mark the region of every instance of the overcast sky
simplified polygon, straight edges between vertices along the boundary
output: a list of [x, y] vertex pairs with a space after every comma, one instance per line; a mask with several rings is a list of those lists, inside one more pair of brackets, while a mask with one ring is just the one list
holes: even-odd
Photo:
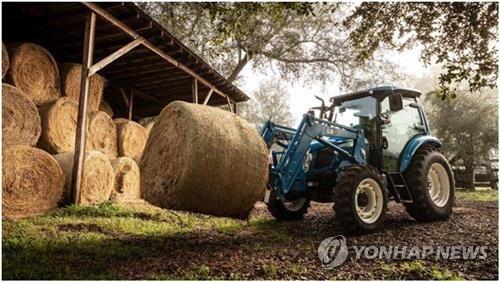
[[[301, 81], [292, 83], [285, 82], [291, 97], [290, 102], [290, 107], [296, 123], [298, 123], [303, 115], [310, 107], [318, 105], [318, 100], [314, 99], [314, 95], [320, 96], [326, 101], [332, 96], [340, 94], [338, 84], [333, 81], [329, 84], [324, 86], [320, 84], [312, 85], [304, 85]], [[414, 49], [400, 53], [395, 51], [389, 57], [393, 59], [395, 63], [401, 66], [403, 70], [411, 76], [417, 78], [421, 77], [426, 70], [425, 66], [419, 60], [420, 50]], [[251, 96], [254, 91], [259, 88], [259, 83], [270, 76], [274, 75], [273, 71], [270, 67], [263, 73], [253, 71], [251, 65], [247, 65], [241, 74], [244, 79], [240, 87], [247, 95]], [[412, 85], [396, 85], [403, 87], [412, 87]], [[386, 84], [393, 85], [389, 80]]]

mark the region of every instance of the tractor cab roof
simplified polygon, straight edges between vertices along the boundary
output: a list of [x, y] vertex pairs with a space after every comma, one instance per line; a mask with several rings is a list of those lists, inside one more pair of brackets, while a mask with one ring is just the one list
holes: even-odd
[[419, 97], [422, 93], [416, 90], [410, 89], [401, 88], [392, 86], [381, 86], [377, 87], [368, 89], [361, 91], [350, 93], [332, 97], [330, 101], [336, 103], [334, 104], [339, 104], [346, 101], [357, 99], [369, 96], [382, 100], [384, 98], [390, 95], [400, 94], [404, 97]]

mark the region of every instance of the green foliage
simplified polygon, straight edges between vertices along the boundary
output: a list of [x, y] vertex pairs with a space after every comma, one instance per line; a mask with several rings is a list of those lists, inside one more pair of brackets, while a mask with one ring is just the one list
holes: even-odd
[[324, 3], [214, 2], [210, 3], [176, 2], [147, 2], [138, 5], [155, 18], [177, 37], [194, 50], [231, 81], [236, 80], [242, 69], [251, 62], [253, 67], [258, 70], [266, 69], [270, 66], [280, 74], [281, 78], [292, 79], [299, 77], [315, 80], [326, 80], [333, 75], [340, 79], [344, 89], [352, 90], [353, 85], [366, 80], [378, 82], [399, 80], [402, 75], [397, 70], [397, 66], [391, 64], [380, 54], [368, 62], [359, 63], [355, 59], [356, 52], [346, 40], [346, 31], [341, 24], [349, 10], [349, 4]]
[[496, 89], [492, 90], [487, 89], [477, 93], [473, 93], [466, 91], [458, 91], [460, 98], [442, 100], [437, 92], [428, 93], [425, 98], [427, 115], [434, 135], [441, 139], [444, 145], [442, 150], [452, 164], [457, 164], [464, 165], [468, 176], [470, 185], [473, 183], [472, 179], [474, 166], [490, 160], [491, 156], [498, 153], [496, 150], [498, 143], [498, 123], [497, 94]]
[[355, 11], [345, 20], [344, 25], [352, 30], [349, 36], [350, 41], [359, 52], [357, 56], [358, 61], [370, 60], [376, 50], [386, 46], [400, 50], [422, 46], [421, 58], [425, 64], [434, 63], [442, 64], [445, 70], [440, 76], [440, 92], [447, 96], [453, 96], [454, 92], [450, 85], [458, 84], [465, 80], [473, 91], [486, 87], [495, 88], [498, 75], [498, 64], [496, 44], [498, 29], [498, 2], [492, 2], [414, 3], [381, 3], [365, 2], [356, 7]]

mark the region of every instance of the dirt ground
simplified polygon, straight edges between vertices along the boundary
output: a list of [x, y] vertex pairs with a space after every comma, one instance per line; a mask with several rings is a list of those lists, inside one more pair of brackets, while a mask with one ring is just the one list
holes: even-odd
[[[219, 220], [212, 221], [212, 217], [176, 212], [173, 217], [165, 216], [166, 211], [140, 206], [129, 207], [131, 213], [100, 213], [96, 215], [82, 209], [75, 213], [63, 213], [39, 219], [4, 224], [3, 278], [74, 279], [249, 279], [364, 279], [498, 279], [498, 206], [496, 201], [457, 200], [453, 215], [448, 221], [429, 223], [417, 223], [407, 215], [403, 207], [397, 204], [390, 204], [386, 227], [383, 231], [366, 235], [346, 236], [350, 254], [345, 263], [331, 270], [324, 268], [318, 258], [317, 249], [323, 239], [345, 233], [338, 226], [330, 204], [313, 204], [304, 220], [289, 222], [278, 222], [271, 218], [263, 204], [258, 204], [249, 221]], [[389, 246], [486, 246], [487, 258], [471, 260], [438, 260], [434, 258], [423, 260], [412, 260], [356, 259], [352, 247], [362, 245]], [[38, 243], [24, 242], [28, 232], [36, 233]], [[134, 218], [135, 222], [129, 222], [125, 217]], [[103, 217], [101, 221], [94, 218]]]

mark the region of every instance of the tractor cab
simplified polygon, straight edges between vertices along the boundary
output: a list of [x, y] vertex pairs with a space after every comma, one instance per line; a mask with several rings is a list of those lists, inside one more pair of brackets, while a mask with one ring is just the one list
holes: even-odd
[[[310, 201], [325, 202], [335, 202], [334, 207], [341, 223], [346, 222], [347, 228], [362, 231], [376, 230], [381, 224], [388, 199], [404, 204], [411, 215], [416, 218], [421, 218], [422, 209], [436, 219], [446, 218], [451, 211], [454, 185], [451, 171], [446, 160], [439, 152], [442, 143], [430, 134], [430, 130], [424, 113], [417, 98], [422, 94], [415, 90], [384, 86], [332, 97], [328, 106], [319, 96], [321, 104], [311, 109], [305, 114], [299, 127], [295, 129], [278, 125], [268, 121], [261, 130], [261, 134], [271, 149], [271, 160], [268, 189], [265, 200], [272, 214], [281, 219], [301, 217], [306, 211]], [[420, 155], [433, 155], [439, 163], [428, 167], [429, 158], [416, 157]], [[422, 193], [425, 193], [427, 201], [422, 200]], [[417, 161], [424, 161], [426, 166], [422, 166]]]

